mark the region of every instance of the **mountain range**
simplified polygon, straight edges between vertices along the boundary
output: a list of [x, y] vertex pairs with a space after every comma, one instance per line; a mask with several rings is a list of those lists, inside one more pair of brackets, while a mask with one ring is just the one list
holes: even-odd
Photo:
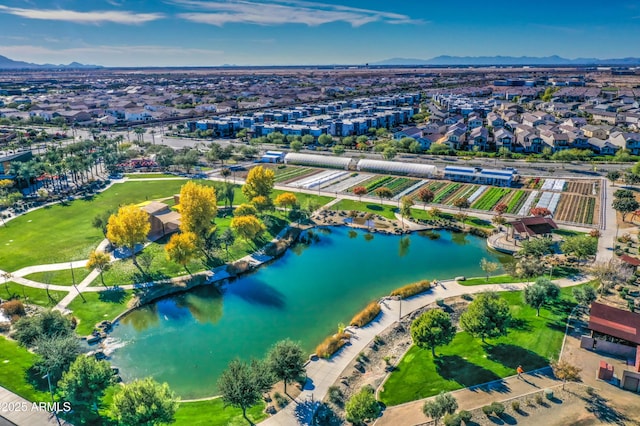
[[529, 65], [598, 65], [603, 66], [608, 65], [629, 66], [640, 65], [640, 58], [631, 57], [625, 58], [604, 59], [594, 58], [584, 58], [568, 59], [556, 55], [544, 57], [530, 57], [524, 56], [520, 57], [506, 56], [479, 56], [475, 57], [469, 56], [450, 56], [445, 55], [427, 59], [405, 58], [393, 58], [371, 63], [369, 65], [379, 66], [410, 65], [429, 66], [427, 65], [440, 66], [483, 66], [516, 65], [520, 66]]
[[1, 55], [0, 56], [0, 69], [8, 70], [27, 69], [90, 69], [103, 68], [98, 65], [87, 65], [76, 62], [73, 62], [66, 65], [62, 64], [57, 65], [53, 64], [38, 64], [20, 61], [16, 61]]

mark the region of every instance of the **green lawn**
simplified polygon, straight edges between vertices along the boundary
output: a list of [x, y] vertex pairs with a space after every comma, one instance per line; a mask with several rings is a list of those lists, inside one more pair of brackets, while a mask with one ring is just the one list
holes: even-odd
[[36, 355], [30, 352], [13, 341], [8, 340], [4, 337], [0, 335], [0, 385], [30, 401], [43, 402], [51, 400], [48, 392], [43, 392], [36, 389], [30, 380], [29, 371], [36, 359]]
[[333, 210], [345, 210], [347, 211], [351, 210], [368, 213], [377, 214], [388, 219], [395, 220], [396, 218], [394, 213], [397, 209], [397, 207], [388, 205], [381, 205], [378, 203], [367, 201], [363, 202], [345, 199], [344, 198], [330, 208]]
[[[180, 426], [243, 426], [247, 424], [246, 420], [243, 418], [241, 410], [230, 406], [225, 408], [221, 397], [216, 399], [194, 402], [181, 403], [175, 415], [175, 425]], [[254, 423], [258, 423], [268, 417], [264, 412], [265, 404], [261, 403], [247, 410], [247, 415]]]
[[75, 278], [75, 283], [79, 284], [83, 279], [87, 277], [90, 271], [85, 268], [74, 268], [72, 278], [72, 273], [70, 269], [55, 271], [50, 271], [34, 273], [23, 277], [24, 278], [38, 282], [49, 284], [69, 286], [73, 285], [73, 281]]
[[33, 288], [25, 286], [12, 282], [8, 282], [8, 283], [0, 285], [0, 295], [3, 299], [8, 298], [17, 297], [25, 303], [37, 305], [44, 307], [53, 307], [66, 296], [67, 292], [50, 290], [48, 296], [46, 289]]
[[570, 237], [584, 235], [588, 235], [588, 233], [584, 232], [577, 231], [565, 229], [556, 229], [551, 232], [555, 234], [566, 237]]
[[103, 320], [112, 320], [118, 315], [127, 309], [127, 304], [133, 295], [133, 291], [129, 290], [126, 291], [110, 290], [99, 292], [88, 292], [82, 293], [87, 302], [85, 303], [79, 295], [69, 304], [68, 308], [74, 313], [71, 314], [79, 320], [76, 333], [81, 336], [88, 335], [93, 331], [95, 324]]
[[[464, 281], [459, 281], [458, 283], [465, 286], [471, 286], [489, 284], [519, 283], [526, 282], [533, 282], [537, 278], [526, 278], [514, 277], [510, 275], [499, 275], [497, 276], [489, 277], [488, 281], [483, 277], [472, 278]], [[554, 268], [552, 277], [547, 274], [543, 275], [546, 278], [554, 280], [554, 279], [565, 278], [576, 274], [580, 271], [575, 268], [561, 266]]]
[[515, 322], [507, 336], [496, 339], [488, 339], [486, 344], [464, 332], [459, 332], [451, 344], [436, 349], [437, 357], [433, 358], [430, 351], [413, 346], [405, 355], [384, 385], [384, 391], [380, 393], [380, 400], [387, 405], [395, 405], [435, 395], [442, 391], [450, 391], [487, 382], [515, 374], [515, 368], [520, 364], [528, 371], [546, 366], [551, 358], [557, 357], [562, 344], [566, 319], [575, 302], [571, 296], [571, 288], [562, 288], [562, 299], [548, 308], [541, 309], [540, 317], [536, 317], [536, 311], [522, 303], [522, 292], [501, 293], [501, 296], [509, 302]]
[[112, 187], [88, 200], [77, 200], [66, 204], [47, 207], [16, 218], [0, 229], [0, 241], [6, 242], [0, 246], [0, 255], [3, 270], [13, 271], [29, 265], [64, 262], [86, 259], [89, 253], [104, 238], [101, 231], [91, 226], [92, 219], [98, 214], [108, 210], [116, 210], [120, 204], [136, 203], [170, 196], [178, 192], [185, 181], [140, 181], [113, 185]]

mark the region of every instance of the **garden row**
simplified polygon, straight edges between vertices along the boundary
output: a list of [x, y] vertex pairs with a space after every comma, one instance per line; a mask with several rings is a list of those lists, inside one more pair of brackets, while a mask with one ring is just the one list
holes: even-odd
[[493, 187], [486, 191], [476, 202], [472, 204], [471, 208], [482, 210], [490, 210], [501, 201], [504, 197], [512, 192], [512, 190], [507, 188], [501, 188]]
[[587, 197], [576, 194], [563, 194], [560, 200], [555, 217], [557, 220], [571, 222], [587, 224], [594, 224], [597, 217], [595, 213], [596, 207], [596, 197]]
[[279, 168], [275, 169], [275, 182], [280, 183], [303, 177], [311, 174], [318, 170], [310, 168], [304, 167], [298, 167], [286, 166], [283, 168]]
[[573, 181], [568, 183], [566, 191], [567, 192], [590, 196], [593, 195], [597, 195], [599, 190], [599, 186], [597, 182], [589, 181], [584, 182], [582, 181]]
[[416, 180], [403, 177], [381, 176], [374, 176], [370, 178], [348, 189], [347, 192], [353, 192], [355, 186], [364, 186], [368, 194], [372, 194], [377, 189], [383, 187], [390, 189], [394, 196], [404, 191], [409, 188], [417, 182]]

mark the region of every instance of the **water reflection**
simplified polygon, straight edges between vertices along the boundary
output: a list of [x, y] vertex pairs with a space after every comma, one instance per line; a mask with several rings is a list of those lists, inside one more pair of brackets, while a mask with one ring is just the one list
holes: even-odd
[[469, 234], [464, 232], [453, 232], [452, 235], [451, 239], [454, 244], [461, 245], [466, 245], [470, 243], [469, 239], [467, 238]]
[[159, 321], [158, 308], [158, 304], [151, 304], [138, 308], [121, 319], [122, 323], [133, 327], [138, 332], [142, 331], [154, 326], [158, 325]]
[[409, 236], [405, 235], [406, 236], [402, 236], [399, 240], [399, 257], [405, 257], [409, 252], [410, 245], [411, 241]]
[[366, 232], [364, 236], [365, 241], [369, 242], [373, 240], [374, 238], [374, 237], [373, 233], [369, 232]]
[[352, 229], [348, 231], [348, 237], [351, 239], [357, 238], [358, 234], [354, 229], [353, 231]]
[[213, 324], [219, 322], [223, 314], [223, 296], [217, 287], [210, 286], [200, 288], [201, 291], [188, 293], [176, 301], [177, 306], [188, 310], [196, 321], [202, 324], [208, 323]]
[[275, 308], [280, 310], [284, 309], [286, 304], [284, 294], [267, 283], [252, 276], [248, 276], [241, 281], [236, 283], [228, 288], [228, 292], [232, 293], [245, 301], [252, 304]]

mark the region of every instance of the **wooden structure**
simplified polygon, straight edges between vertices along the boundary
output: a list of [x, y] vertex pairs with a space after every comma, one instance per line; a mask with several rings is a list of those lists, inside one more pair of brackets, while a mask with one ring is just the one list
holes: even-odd
[[512, 237], [516, 237], [517, 235], [522, 238], [523, 236], [526, 238], [538, 236], [546, 236], [552, 233], [553, 230], [559, 228], [551, 218], [541, 217], [524, 217], [507, 223], [511, 226]]
[[177, 231], [180, 225], [180, 213], [171, 210], [168, 205], [160, 202], [153, 201], [141, 207], [145, 211], [149, 214], [149, 219], [151, 224], [151, 228], [148, 235], [150, 239], [156, 239]]

